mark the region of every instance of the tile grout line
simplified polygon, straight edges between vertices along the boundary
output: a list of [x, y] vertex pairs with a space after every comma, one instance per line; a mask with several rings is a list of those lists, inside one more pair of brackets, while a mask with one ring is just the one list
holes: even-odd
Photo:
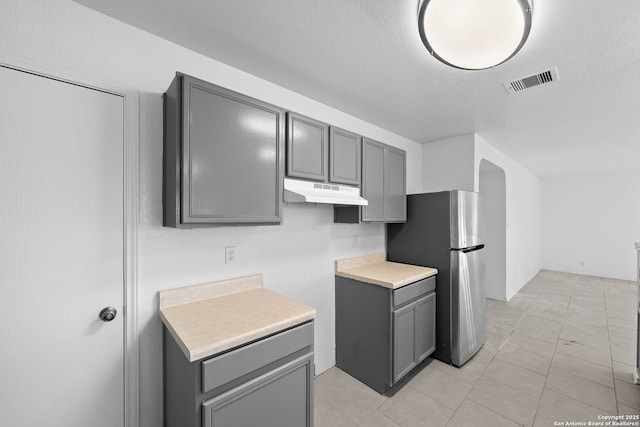
[[[616, 401], [616, 409], [619, 413], [615, 383], [615, 379], [613, 375], [613, 363], [608, 325], [608, 319], [606, 315], [606, 294], [604, 290], [603, 278], [598, 278], [601, 282], [602, 287], [600, 291], [602, 293], [602, 297], [605, 308], [605, 321], [607, 325], [607, 339], [609, 342], [609, 347], [610, 355], [612, 380], [614, 385], [614, 397]], [[599, 410], [605, 411], [604, 409], [598, 408], [591, 404], [567, 395], [559, 391], [549, 389], [549, 390], [582, 404], [590, 406]], [[571, 357], [595, 364], [600, 366], [610, 368], [606, 366], [599, 363], [587, 360], [575, 355], [570, 356]], [[581, 377], [578, 374], [578, 377], [595, 384], [601, 384], [589, 378]], [[556, 350], [554, 353], [554, 359], [557, 352], [558, 345], [556, 345]], [[573, 298], [573, 294], [570, 299], [569, 306]], [[573, 284], [573, 290], [577, 287]], [[546, 387], [546, 379], [545, 381], [545, 389]], [[558, 337], [558, 344], [560, 340]]]
[[[545, 384], [546, 382], [547, 375], [544, 375], [540, 373], [527, 368], [515, 364], [509, 361], [500, 359], [496, 359], [503, 363], [505, 363], [514, 367], [517, 368], [525, 370], [530, 373], [545, 377]], [[505, 386], [507, 386], [524, 393], [533, 397], [537, 397], [528, 393], [522, 390], [517, 389], [507, 384], [505, 384], [493, 378], [489, 378]], [[544, 390], [544, 385], [543, 388]]]
[[[352, 424], [355, 426], [358, 426], [365, 422], [387, 402], [391, 399], [386, 395], [382, 395], [384, 399], [374, 410], [367, 414], [365, 418], [360, 422], [355, 420], [348, 414], [341, 410], [337, 407], [329, 400], [318, 394], [318, 397], [322, 398], [331, 408], [339, 413]], [[368, 387], [361, 383], [353, 377], [349, 376], [352, 380], [357, 382], [361, 384], [366, 387]], [[336, 365], [331, 369], [336, 369], [341, 371]], [[381, 413], [380, 414], [386, 417], [387, 416]], [[396, 421], [392, 420], [394, 423]], [[315, 392], [314, 395], [315, 398]]]
[[[541, 403], [544, 392], [547, 388], [547, 382], [549, 377], [549, 373], [556, 353], [558, 344], [564, 323], [566, 319], [567, 312], [565, 310], [565, 314], [563, 316], [563, 320], [560, 331], [556, 340], [553, 353], [551, 357], [551, 361], [548, 368], [546, 373], [541, 395], [538, 401], [534, 417], [534, 423], [537, 418]], [[571, 301], [573, 297], [573, 285], [572, 287], [572, 292], [567, 305], [567, 311], [570, 305]]]
[[[519, 425], [523, 425], [521, 423], [495, 411], [493, 409], [489, 408], [482, 404], [473, 400], [468, 397], [471, 392], [477, 385], [477, 381], [481, 379], [484, 375], [489, 367], [505, 344], [508, 339], [513, 333], [515, 329], [525, 315], [523, 314], [518, 321], [515, 326], [513, 326], [509, 332], [502, 341], [496, 350], [496, 352], [492, 355], [487, 364], [482, 371], [482, 372], [476, 381], [473, 385], [471, 389], [467, 394], [462, 402], [454, 412], [449, 420], [445, 426], [448, 426], [452, 419], [453, 419], [464, 403], [464, 401], [469, 401], [483, 408], [492, 413], [497, 415], [502, 418], [506, 419], [515, 423]], [[491, 380], [511, 389], [522, 392], [521, 391], [507, 385], [502, 384], [497, 381]], [[528, 395], [527, 393], [521, 392], [523, 393]], [[534, 422], [535, 420], [535, 414], [534, 416]]]
[[[476, 382], [472, 384], [471, 388], [463, 400], [454, 411], [453, 413], [445, 425], [445, 427], [448, 427], [451, 421], [455, 416], [458, 412], [466, 400], [468, 400], [474, 403], [479, 405], [478, 403], [471, 400], [468, 396], [476, 385], [477, 379]], [[498, 350], [492, 355], [489, 361], [478, 378], [478, 380], [483, 376], [486, 370], [493, 360], [497, 354]], [[484, 408], [494, 413], [495, 412], [486, 407]], [[508, 419], [508, 418], [496, 413], [498, 415], [504, 418]], [[481, 405], [479, 406], [485, 407]]]
[[[492, 413], [497, 415], [500, 417], [510, 421], [518, 425], [523, 426], [525, 426], [523, 424], [518, 421], [514, 420], [503, 414], [501, 414], [486, 406], [481, 403], [477, 402], [472, 399], [470, 399], [466, 398], [465, 400], [469, 399], [468, 400]], [[518, 391], [518, 390], [511, 388], [513, 387], [505, 386], [514, 390]], [[534, 417], [533, 421], [535, 422], [535, 414]], [[447, 425], [448, 427], [448, 422]]]

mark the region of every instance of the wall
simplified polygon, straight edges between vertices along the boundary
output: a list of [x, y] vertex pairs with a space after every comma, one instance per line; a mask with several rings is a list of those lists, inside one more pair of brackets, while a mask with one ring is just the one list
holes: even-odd
[[422, 158], [423, 167], [422, 172], [422, 192], [431, 192], [457, 189], [474, 191], [474, 135], [470, 134], [433, 142], [423, 145]]
[[482, 211], [486, 229], [485, 233], [486, 285], [486, 296], [492, 298], [506, 300], [506, 262], [507, 258], [506, 249], [506, 180], [504, 170], [483, 158], [480, 163], [479, 174], [479, 191], [483, 194]]
[[[477, 135], [466, 135], [423, 145], [423, 191], [437, 191], [455, 189], [467, 189], [479, 192], [480, 181], [479, 177], [481, 160], [485, 159], [504, 170], [506, 182], [506, 286], [504, 297], [509, 300], [541, 269], [541, 187], [539, 178], [499, 151]], [[453, 162], [454, 167], [448, 167], [448, 162]], [[438, 159], [448, 159], [443, 161], [438, 165]]]
[[[541, 237], [542, 230], [541, 209], [541, 184], [539, 178], [492, 146], [486, 141], [475, 135], [475, 176], [478, 177], [481, 162], [484, 158], [504, 170], [506, 181], [506, 282], [506, 300], [510, 299], [534, 276], [541, 270], [541, 252], [542, 248]], [[479, 191], [479, 180], [476, 179], [476, 191]]]
[[548, 178], [542, 180], [542, 265], [544, 269], [630, 280], [636, 280], [636, 254], [634, 243], [640, 241], [640, 172], [601, 175]]
[[[255, 227], [227, 227], [187, 230], [177, 230], [162, 227], [162, 96], [177, 70], [407, 150], [407, 188], [409, 192], [420, 192], [422, 174], [420, 145], [323, 104], [121, 23], [66, 0], [1, 0], [0, 5], [0, 55], [10, 56], [112, 81], [114, 85], [139, 89], [140, 185], [139, 264], [139, 298], [141, 426], [162, 426], [162, 374], [161, 324], [157, 315], [157, 294], [159, 290], [260, 272], [264, 273], [266, 286], [318, 309], [315, 340], [316, 350], [316, 372], [321, 372], [334, 365], [334, 329], [333, 260], [384, 251], [384, 227], [380, 225], [358, 225], [332, 224], [332, 206], [285, 205], [283, 225], [279, 226]], [[225, 246], [236, 246], [237, 263], [224, 265]]]

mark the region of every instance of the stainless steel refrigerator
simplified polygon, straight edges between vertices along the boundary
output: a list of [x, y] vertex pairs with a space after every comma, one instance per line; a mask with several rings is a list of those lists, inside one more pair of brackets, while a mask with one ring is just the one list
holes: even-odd
[[388, 260], [398, 262], [437, 268], [439, 272], [436, 279], [436, 349], [433, 357], [460, 367], [477, 353], [485, 341], [485, 276], [484, 239], [481, 215], [482, 196], [478, 193], [459, 190], [442, 192], [407, 195], [407, 222], [402, 224], [387, 224], [386, 243]]

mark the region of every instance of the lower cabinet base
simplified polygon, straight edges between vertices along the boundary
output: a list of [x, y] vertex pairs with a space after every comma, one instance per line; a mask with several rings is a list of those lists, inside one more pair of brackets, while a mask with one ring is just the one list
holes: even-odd
[[264, 338], [199, 361], [189, 362], [167, 329], [164, 330], [164, 427], [313, 427], [314, 375], [313, 322], [308, 322]]
[[382, 384], [378, 381], [372, 381], [370, 376], [366, 375], [357, 375], [360, 373], [354, 371], [351, 366], [340, 366], [336, 362], [336, 367], [366, 385], [380, 394], [390, 397], [396, 393], [406, 384], [432, 362], [435, 360], [431, 357], [428, 357], [417, 365], [398, 381], [391, 385], [387, 384]]
[[393, 384], [392, 386], [385, 391], [380, 393], [388, 397], [391, 397], [395, 394], [410, 381], [432, 362], [435, 360], [433, 358], [429, 357], [418, 364], [401, 379]]
[[392, 289], [347, 278], [335, 276], [336, 326], [336, 366], [347, 373], [381, 394], [391, 393], [404, 383], [404, 379], [418, 371], [435, 349], [435, 278], [431, 277], [396, 289]]

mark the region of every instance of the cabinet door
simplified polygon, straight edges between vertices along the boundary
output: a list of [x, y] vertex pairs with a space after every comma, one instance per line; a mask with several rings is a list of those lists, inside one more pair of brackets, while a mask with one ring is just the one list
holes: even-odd
[[273, 426], [282, 427], [311, 427], [313, 423], [313, 355], [309, 354], [291, 362], [210, 400], [203, 402], [204, 419], [203, 423], [204, 427], [232, 427], [236, 426], [251, 427]]
[[387, 222], [406, 222], [406, 155], [404, 151], [388, 147], [387, 150], [386, 168], [387, 172], [385, 201], [386, 205], [385, 215]]
[[183, 86], [183, 113], [182, 194], [181, 216], [183, 224], [232, 223], [280, 223], [282, 186], [281, 171], [284, 132], [283, 127], [284, 111], [248, 97], [184, 75]]
[[393, 312], [393, 330], [394, 334], [393, 341], [393, 352], [394, 356], [393, 363], [393, 380], [396, 382], [406, 375], [416, 364], [417, 345], [416, 338], [417, 310], [417, 303], [415, 302]]
[[326, 182], [328, 178], [328, 125], [310, 118], [289, 112], [287, 116], [287, 176]]
[[331, 126], [329, 136], [330, 147], [329, 178], [330, 182], [360, 186], [361, 156], [361, 138], [359, 135]]
[[419, 363], [435, 351], [435, 347], [436, 297], [436, 293], [432, 293], [416, 301], [416, 331], [417, 353], [416, 363]]
[[363, 151], [362, 195], [368, 202], [367, 206], [362, 207], [362, 221], [383, 221], [385, 217], [385, 145], [369, 139], [364, 138], [363, 141]]

